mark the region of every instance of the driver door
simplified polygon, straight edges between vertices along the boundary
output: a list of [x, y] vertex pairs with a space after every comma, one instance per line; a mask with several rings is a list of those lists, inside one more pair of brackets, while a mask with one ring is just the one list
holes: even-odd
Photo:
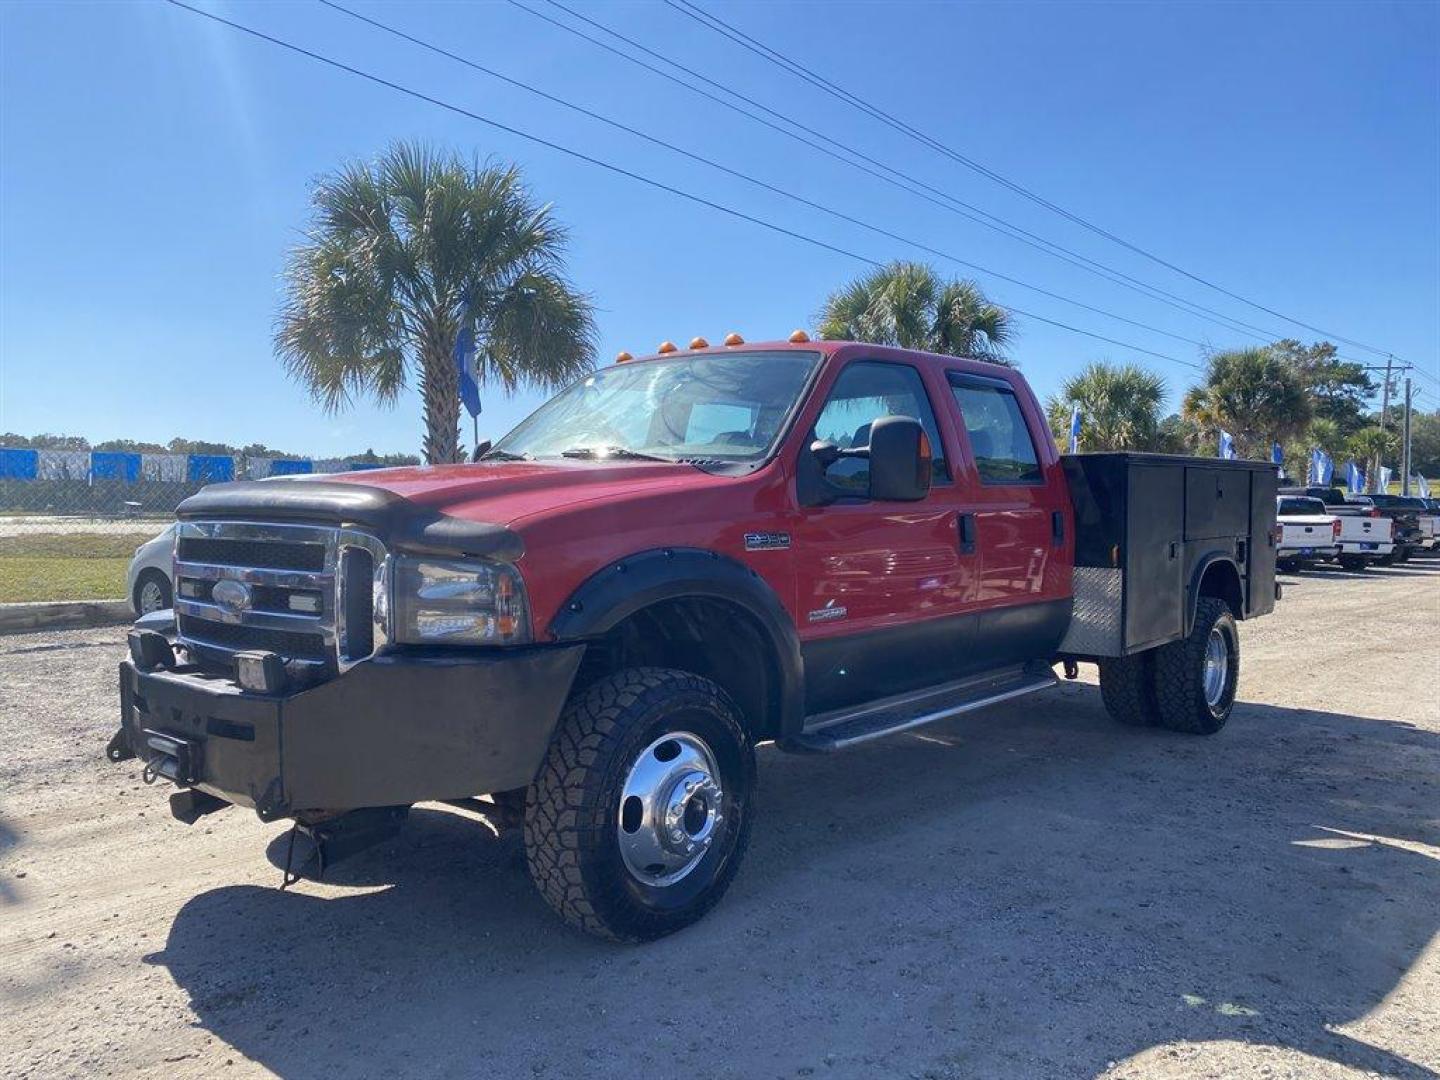
[[878, 502], [869, 498], [868, 462], [862, 458], [840, 458], [825, 474], [829, 483], [847, 494], [824, 506], [799, 506], [793, 546], [797, 593], [797, 620], [805, 664], [808, 713], [821, 712], [945, 681], [963, 664], [969, 630], [963, 614], [976, 587], [975, 559], [961, 557], [956, 518], [956, 488], [921, 370], [902, 362], [857, 359], [841, 369], [800, 452], [808, 455], [811, 441], [830, 441], [844, 448], [868, 445], [870, 424], [885, 415], [903, 415], [919, 420], [934, 451], [932, 489], [925, 499], [915, 502]]

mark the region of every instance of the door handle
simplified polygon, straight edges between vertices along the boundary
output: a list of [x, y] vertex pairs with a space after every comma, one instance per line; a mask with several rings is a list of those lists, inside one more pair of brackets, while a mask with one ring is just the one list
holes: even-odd
[[1062, 511], [1052, 511], [1051, 521], [1052, 527], [1052, 546], [1059, 547], [1063, 546], [1065, 536], [1064, 523], [1064, 516]]
[[962, 513], [957, 516], [957, 524], [961, 554], [974, 554], [976, 549], [975, 537], [976, 533], [976, 524], [974, 515], [970, 513]]

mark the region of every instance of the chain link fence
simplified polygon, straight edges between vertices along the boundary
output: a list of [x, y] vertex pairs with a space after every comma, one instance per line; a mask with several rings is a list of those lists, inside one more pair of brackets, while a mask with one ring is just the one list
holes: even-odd
[[380, 467], [374, 462], [347, 460], [286, 459], [198, 454], [146, 454], [113, 452], [0, 448], [0, 603], [125, 598], [126, 572], [135, 549], [169, 527], [179, 503], [210, 483], [275, 476], [341, 472]]

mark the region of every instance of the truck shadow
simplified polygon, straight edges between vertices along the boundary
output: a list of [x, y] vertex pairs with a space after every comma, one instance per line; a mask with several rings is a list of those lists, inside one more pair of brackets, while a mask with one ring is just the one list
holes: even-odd
[[329, 881], [347, 891], [226, 886], [192, 898], [176, 916], [163, 951], [152, 955], [189, 994], [200, 1025], [283, 1077], [487, 1074], [791, 1076], [831, 1068], [836, 1076], [1095, 1076], [1114, 1062], [1171, 1041], [1227, 1040], [1282, 1047], [1385, 1076], [1436, 1077], [1431, 1069], [1339, 1031], [1383, 1004], [1440, 929], [1440, 821], [1434, 814], [1440, 735], [1400, 722], [1244, 703], [1223, 735], [1207, 740], [1115, 728], [1104, 716], [1094, 687], [1072, 683], [1055, 692], [840, 755], [793, 757], [762, 749], [758, 824], [747, 864], [727, 899], [699, 926], [640, 949], [604, 945], [565, 930], [528, 885], [517, 837], [445, 808], [417, 807], [400, 837], [334, 868]]

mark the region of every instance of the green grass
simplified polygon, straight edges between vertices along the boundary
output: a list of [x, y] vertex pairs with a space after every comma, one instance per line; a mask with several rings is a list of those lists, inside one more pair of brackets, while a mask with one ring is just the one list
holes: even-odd
[[0, 537], [0, 603], [70, 600], [116, 599], [124, 597], [126, 571], [135, 547], [152, 537], [152, 532], [115, 534], [69, 533], [47, 533], [16, 537]]

